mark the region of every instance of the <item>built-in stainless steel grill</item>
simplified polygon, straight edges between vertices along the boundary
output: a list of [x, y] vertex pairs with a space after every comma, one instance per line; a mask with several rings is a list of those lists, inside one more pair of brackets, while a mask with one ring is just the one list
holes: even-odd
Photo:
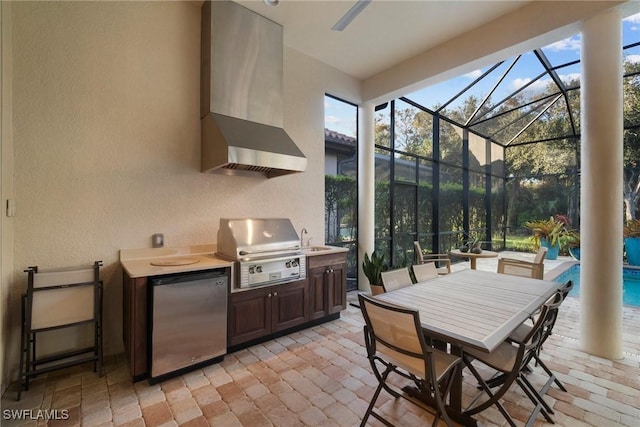
[[217, 255], [230, 260], [236, 261], [236, 282], [232, 287], [232, 292], [247, 288], [287, 282], [306, 278], [305, 256], [301, 251], [299, 238], [289, 219], [283, 218], [255, 219], [248, 218], [240, 219], [233, 219], [221, 218], [217, 239]]

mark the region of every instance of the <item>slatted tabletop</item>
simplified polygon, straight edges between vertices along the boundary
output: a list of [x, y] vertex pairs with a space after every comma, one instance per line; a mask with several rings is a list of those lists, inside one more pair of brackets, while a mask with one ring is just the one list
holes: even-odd
[[554, 282], [475, 270], [464, 270], [376, 296], [381, 300], [419, 310], [422, 328], [436, 337], [443, 338], [449, 342], [472, 346], [487, 352], [491, 351], [507, 338], [515, 328], [523, 322], [543, 304], [561, 285]]

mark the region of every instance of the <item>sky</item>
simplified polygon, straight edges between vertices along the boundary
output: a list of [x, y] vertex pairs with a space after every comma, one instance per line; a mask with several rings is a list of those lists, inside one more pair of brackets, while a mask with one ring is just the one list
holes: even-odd
[[[406, 95], [409, 98], [432, 110], [437, 105], [441, 105], [468, 85], [490, 68], [486, 67]], [[493, 95], [492, 100], [498, 101], [529, 82], [544, 71], [542, 66], [532, 52], [528, 52], [516, 63]], [[355, 137], [357, 128], [357, 107], [334, 99], [329, 97], [325, 97], [325, 127], [334, 131], [350, 136]], [[580, 59], [581, 35], [579, 34], [541, 48], [553, 66], [562, 64]], [[485, 96], [491, 89], [497, 80], [511, 64], [514, 58], [510, 58], [474, 87], [473, 92], [480, 97]], [[640, 14], [636, 14], [623, 20], [623, 45], [640, 42]], [[580, 63], [556, 70], [560, 78], [566, 82], [580, 78]], [[625, 61], [640, 62], [640, 46], [624, 51]], [[549, 77], [545, 76], [530, 85], [527, 91], [541, 91], [549, 81]], [[458, 104], [454, 102], [448, 106], [454, 109]]]

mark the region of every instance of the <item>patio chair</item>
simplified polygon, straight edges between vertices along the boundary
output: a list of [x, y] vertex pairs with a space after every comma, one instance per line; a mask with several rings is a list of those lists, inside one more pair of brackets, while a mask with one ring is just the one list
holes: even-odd
[[385, 292], [384, 287], [381, 285], [370, 285], [371, 293], [373, 296], [381, 294]]
[[[26, 271], [27, 275], [27, 291], [22, 295], [21, 342], [17, 400], [21, 399], [22, 390], [29, 390], [30, 379], [55, 370], [93, 361], [94, 371], [103, 376], [102, 317], [102, 300], [103, 290], [100, 275], [101, 261], [97, 261], [91, 266], [50, 270], [39, 270], [37, 266], [29, 267]], [[87, 325], [93, 329], [93, 338], [91, 346], [66, 350], [49, 355], [39, 354], [36, 350], [37, 337], [42, 333], [55, 330], [60, 331], [76, 328], [81, 325]]]
[[415, 263], [418, 264], [423, 264], [429, 262], [434, 262], [437, 268], [438, 274], [443, 275], [451, 273], [451, 261], [448, 254], [434, 253], [424, 254], [418, 241], [414, 241]]
[[[490, 397], [479, 404], [475, 405], [482, 392], [476, 398], [464, 412], [469, 415], [473, 415], [495, 405], [510, 425], [515, 427], [515, 423], [500, 401], [503, 395], [510, 389], [514, 382], [518, 385], [535, 406], [526, 425], [531, 425], [540, 412], [550, 424], [554, 422], [549, 414], [553, 412], [542, 398], [547, 389], [536, 390], [525, 375], [528, 371], [527, 366], [537, 353], [544, 339], [545, 330], [555, 321], [557, 310], [562, 302], [561, 294], [556, 292], [543, 306], [538, 318], [522, 341], [518, 342], [510, 341], [505, 341], [490, 353], [471, 348], [463, 348], [463, 361], [477, 380], [483, 392]], [[475, 360], [495, 370], [497, 375], [488, 380], [483, 379], [479, 372], [473, 364]], [[496, 387], [500, 387], [494, 393], [491, 389]], [[493, 381], [498, 377], [500, 381]]]
[[541, 246], [536, 255], [532, 261], [528, 261], [510, 258], [498, 258], [498, 273], [542, 279], [544, 274], [544, 259], [548, 249]]
[[365, 322], [364, 333], [367, 355], [378, 384], [360, 425], [364, 427], [370, 415], [389, 426], [393, 425], [374, 410], [375, 404], [383, 388], [395, 398], [402, 397], [425, 409], [426, 401], [416, 400], [386, 381], [392, 372], [413, 381], [419, 392], [434, 404], [436, 411], [433, 423], [435, 427], [441, 416], [449, 427], [453, 424], [446, 411], [445, 404], [455, 375], [461, 367], [461, 358], [433, 348], [426, 344], [417, 310], [394, 306], [359, 293], [358, 297]]
[[[552, 334], [560, 307], [556, 307], [555, 310], [548, 314], [549, 320], [543, 331], [543, 336], [536, 351], [532, 354], [535, 361], [535, 366], [541, 366], [549, 377], [549, 379], [542, 388], [544, 391], [543, 396], [554, 382], [562, 391], [567, 391], [563, 384], [559, 381], [555, 375], [540, 358], [540, 354], [544, 343]], [[532, 327], [532, 325], [522, 324], [510, 335], [509, 340], [513, 342], [522, 342], [529, 333]], [[573, 287], [573, 281], [569, 281], [557, 291], [562, 302], [563, 302]]]
[[438, 277], [437, 269], [434, 262], [430, 262], [422, 264], [413, 264], [412, 269], [417, 283], [418, 282], [422, 282], [430, 280]]
[[413, 284], [409, 272], [407, 268], [401, 268], [393, 270], [386, 271], [381, 273], [382, 283], [385, 292], [388, 292], [405, 287]]

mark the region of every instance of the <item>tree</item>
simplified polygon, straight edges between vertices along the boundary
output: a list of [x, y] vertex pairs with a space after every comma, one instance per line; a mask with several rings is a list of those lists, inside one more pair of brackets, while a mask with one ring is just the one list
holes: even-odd
[[341, 233], [341, 224], [344, 223], [349, 227], [349, 234], [353, 236], [356, 221], [355, 214], [355, 208], [357, 204], [356, 197], [356, 183], [353, 177], [341, 175], [325, 175], [325, 236], [326, 242], [338, 242], [342, 240]]
[[623, 146], [623, 174], [624, 178], [623, 197], [625, 208], [625, 217], [627, 221], [638, 218], [640, 202], [640, 129], [637, 127], [640, 122], [640, 75], [636, 74], [640, 72], [640, 63], [636, 63], [629, 61], [625, 61], [624, 68], [626, 74], [631, 74], [631, 76], [624, 79], [623, 87], [624, 91], [624, 123], [627, 128], [624, 133]]

